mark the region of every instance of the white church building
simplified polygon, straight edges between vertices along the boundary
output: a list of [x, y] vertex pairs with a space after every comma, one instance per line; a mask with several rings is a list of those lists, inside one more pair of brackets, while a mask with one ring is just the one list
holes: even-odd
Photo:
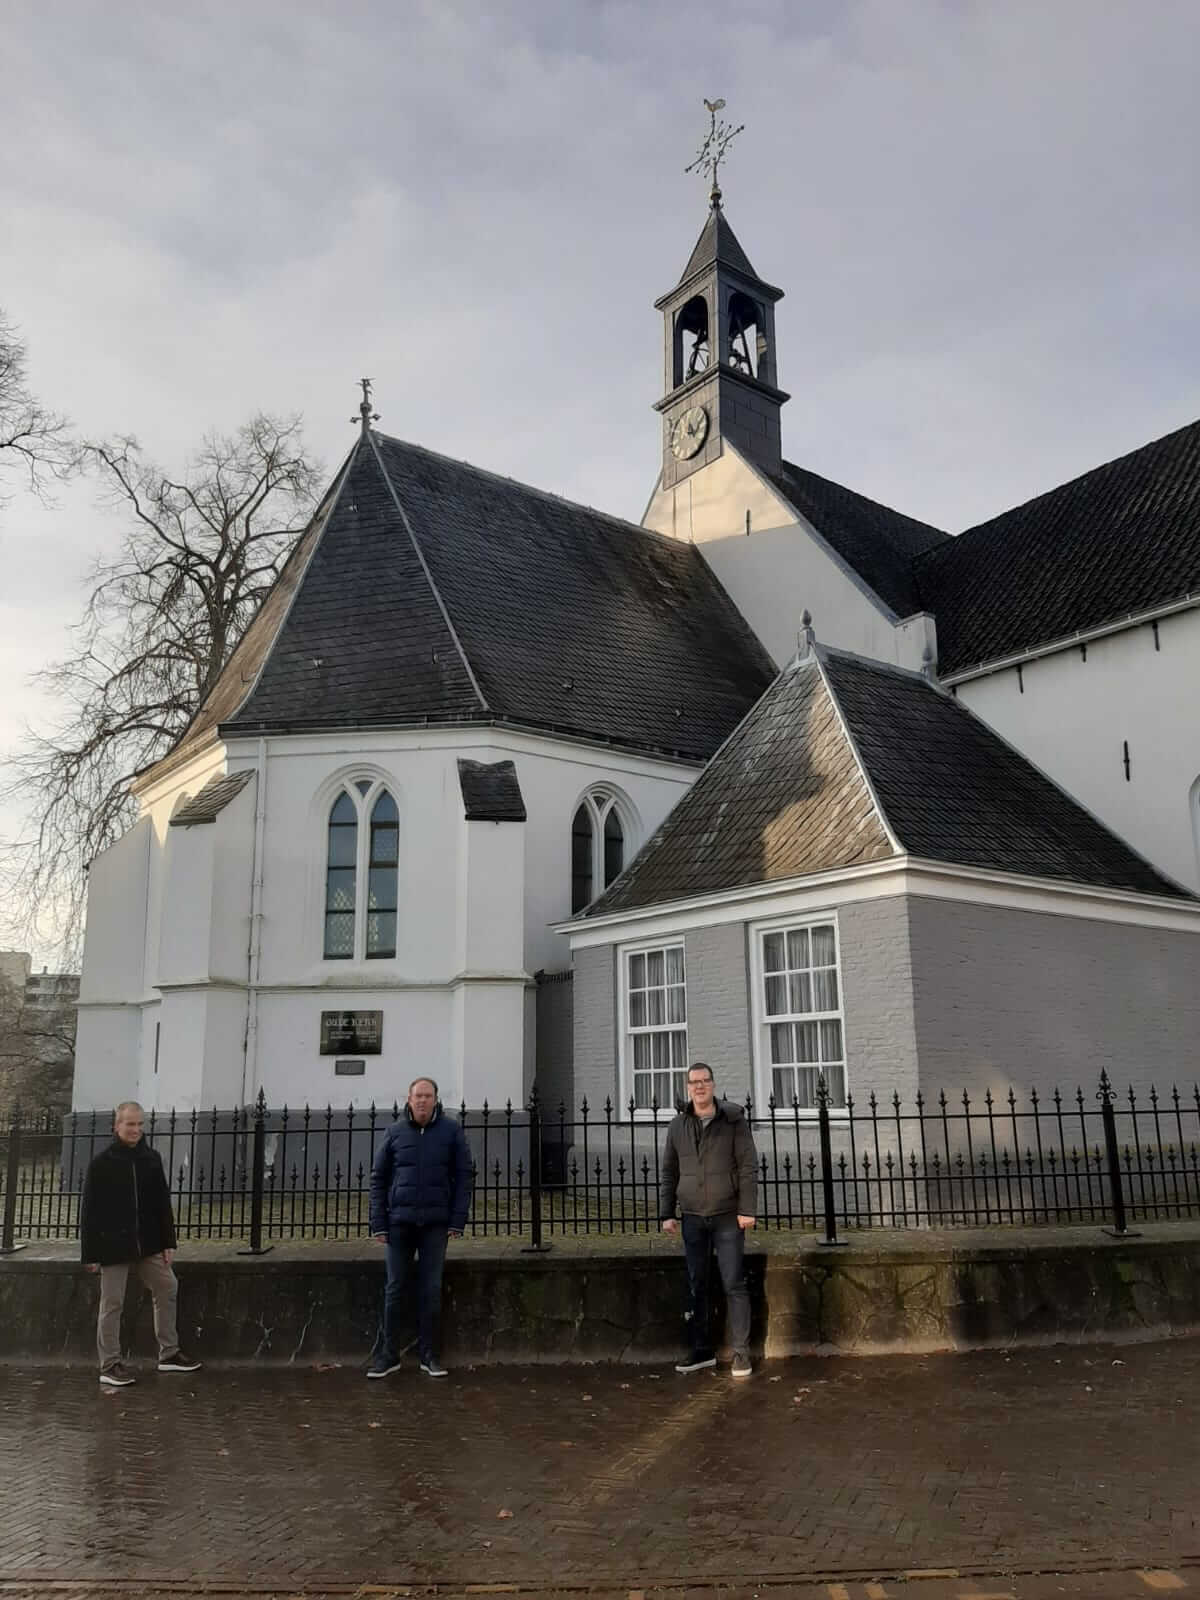
[[406, 443], [364, 426], [268, 599], [179, 745], [136, 783], [140, 820], [92, 865], [74, 1083], [76, 1108], [104, 1108], [127, 1096], [163, 1107], [391, 1102], [419, 1072], [437, 1076], [447, 1103], [521, 1103], [535, 1080], [548, 1100], [668, 1104], [688, 1058], [718, 1064], [724, 1089], [811, 1108], [818, 1070], [833, 1093], [1089, 1082], [1192, 1083], [1200, 1068], [1200, 429], [1196, 422], [953, 538], [785, 460], [772, 287], [755, 272], [717, 197], [677, 286], [664, 297], [663, 467], [640, 527]]

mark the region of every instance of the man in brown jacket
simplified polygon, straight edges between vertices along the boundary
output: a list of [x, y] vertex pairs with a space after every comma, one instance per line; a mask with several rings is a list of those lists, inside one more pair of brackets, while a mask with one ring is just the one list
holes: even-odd
[[732, 1376], [740, 1379], [753, 1373], [749, 1353], [751, 1311], [744, 1269], [744, 1230], [756, 1226], [757, 1158], [752, 1135], [741, 1107], [716, 1098], [712, 1069], [699, 1061], [687, 1070], [689, 1105], [669, 1124], [663, 1158], [660, 1214], [664, 1231], [674, 1234], [681, 1226], [675, 1215], [678, 1200], [691, 1296], [691, 1351], [675, 1368], [683, 1374], [717, 1365], [711, 1337], [709, 1284], [712, 1257], [715, 1253], [729, 1311], [729, 1334], [733, 1349]]

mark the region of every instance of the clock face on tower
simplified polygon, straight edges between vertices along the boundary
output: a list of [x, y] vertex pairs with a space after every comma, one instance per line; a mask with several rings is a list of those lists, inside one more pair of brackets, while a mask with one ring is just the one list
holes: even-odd
[[673, 454], [679, 460], [691, 459], [702, 447], [708, 432], [709, 418], [704, 406], [692, 406], [680, 416], [672, 429], [670, 441]]

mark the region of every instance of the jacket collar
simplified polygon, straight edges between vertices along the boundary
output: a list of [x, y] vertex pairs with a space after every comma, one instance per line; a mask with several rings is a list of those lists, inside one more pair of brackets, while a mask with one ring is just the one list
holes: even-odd
[[108, 1153], [128, 1159], [137, 1159], [149, 1149], [145, 1136], [141, 1137], [136, 1145], [130, 1147], [114, 1135], [108, 1149]]
[[[714, 1113], [716, 1118], [725, 1118], [727, 1115], [726, 1102], [720, 1097], [714, 1099]], [[692, 1102], [689, 1097], [685, 1110], [685, 1115], [700, 1120]]]
[[[442, 1113], [441, 1101], [437, 1101], [429, 1121], [424, 1127], [431, 1128], [439, 1119]], [[411, 1109], [406, 1102], [404, 1108], [404, 1119], [411, 1127], [420, 1127], [413, 1116]]]

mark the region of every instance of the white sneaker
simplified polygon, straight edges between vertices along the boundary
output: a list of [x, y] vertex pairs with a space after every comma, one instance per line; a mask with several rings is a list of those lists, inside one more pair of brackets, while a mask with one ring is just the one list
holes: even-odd
[[435, 1358], [424, 1359], [420, 1364], [420, 1370], [430, 1377], [443, 1377], [448, 1375], [447, 1369]]
[[748, 1378], [753, 1374], [753, 1368], [750, 1359], [746, 1354], [740, 1352], [734, 1355], [731, 1368], [731, 1377], [736, 1378]]
[[135, 1374], [122, 1363], [118, 1362], [100, 1372], [99, 1381], [101, 1385], [117, 1388], [131, 1385], [137, 1381]]

